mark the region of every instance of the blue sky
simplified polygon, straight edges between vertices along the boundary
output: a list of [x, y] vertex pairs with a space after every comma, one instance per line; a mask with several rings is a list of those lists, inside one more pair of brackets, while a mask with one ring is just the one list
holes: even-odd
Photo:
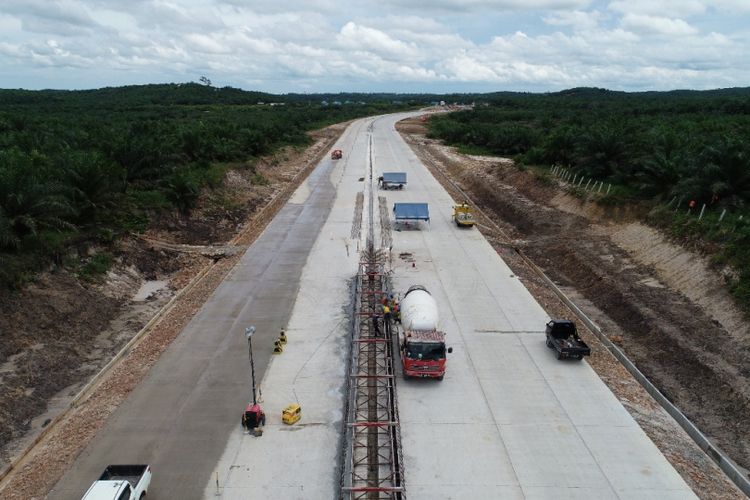
[[416, 92], [551, 91], [578, 86], [594, 86], [622, 90], [707, 89], [750, 85], [750, 0], [390, 0], [347, 2], [336, 0], [1, 0], [0, 5], [0, 88], [52, 88], [75, 89], [147, 83], [196, 81], [204, 74], [216, 84], [278, 93], [293, 92], [372, 91]]

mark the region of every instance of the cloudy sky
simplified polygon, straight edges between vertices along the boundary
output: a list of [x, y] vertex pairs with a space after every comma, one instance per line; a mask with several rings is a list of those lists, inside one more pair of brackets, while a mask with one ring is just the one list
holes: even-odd
[[540, 91], [558, 90], [578, 86], [594, 86], [622, 90], [693, 88], [699, 89], [750, 86], [750, 0], [367, 0], [354, 2], [342, 0], [0, 0], [0, 88], [51, 88], [74, 89], [147, 83], [196, 81], [204, 74], [217, 85], [276, 92], [387, 91], [409, 92]]

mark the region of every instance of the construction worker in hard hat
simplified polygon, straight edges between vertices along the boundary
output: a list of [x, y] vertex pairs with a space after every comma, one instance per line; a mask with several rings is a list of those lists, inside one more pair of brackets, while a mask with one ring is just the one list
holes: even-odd
[[390, 334], [391, 313], [391, 309], [388, 305], [384, 305], [383, 308], [383, 312], [384, 324], [386, 332], [386, 333]]

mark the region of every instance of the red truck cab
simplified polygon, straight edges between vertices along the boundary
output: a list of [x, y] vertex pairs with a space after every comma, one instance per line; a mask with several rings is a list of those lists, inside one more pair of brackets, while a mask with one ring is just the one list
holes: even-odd
[[445, 341], [445, 333], [433, 330], [431, 331], [405, 331], [403, 341], [401, 345], [401, 354], [403, 369], [403, 375], [405, 379], [411, 377], [443, 379], [446, 369], [446, 354], [452, 352], [452, 348], [446, 348]]

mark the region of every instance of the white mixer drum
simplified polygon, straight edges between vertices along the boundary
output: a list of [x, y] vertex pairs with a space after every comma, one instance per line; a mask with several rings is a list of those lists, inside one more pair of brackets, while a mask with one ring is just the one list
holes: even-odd
[[436, 301], [424, 287], [420, 285], [413, 285], [406, 293], [400, 303], [401, 317], [401, 324], [405, 330], [426, 331], [437, 330], [439, 317]]

